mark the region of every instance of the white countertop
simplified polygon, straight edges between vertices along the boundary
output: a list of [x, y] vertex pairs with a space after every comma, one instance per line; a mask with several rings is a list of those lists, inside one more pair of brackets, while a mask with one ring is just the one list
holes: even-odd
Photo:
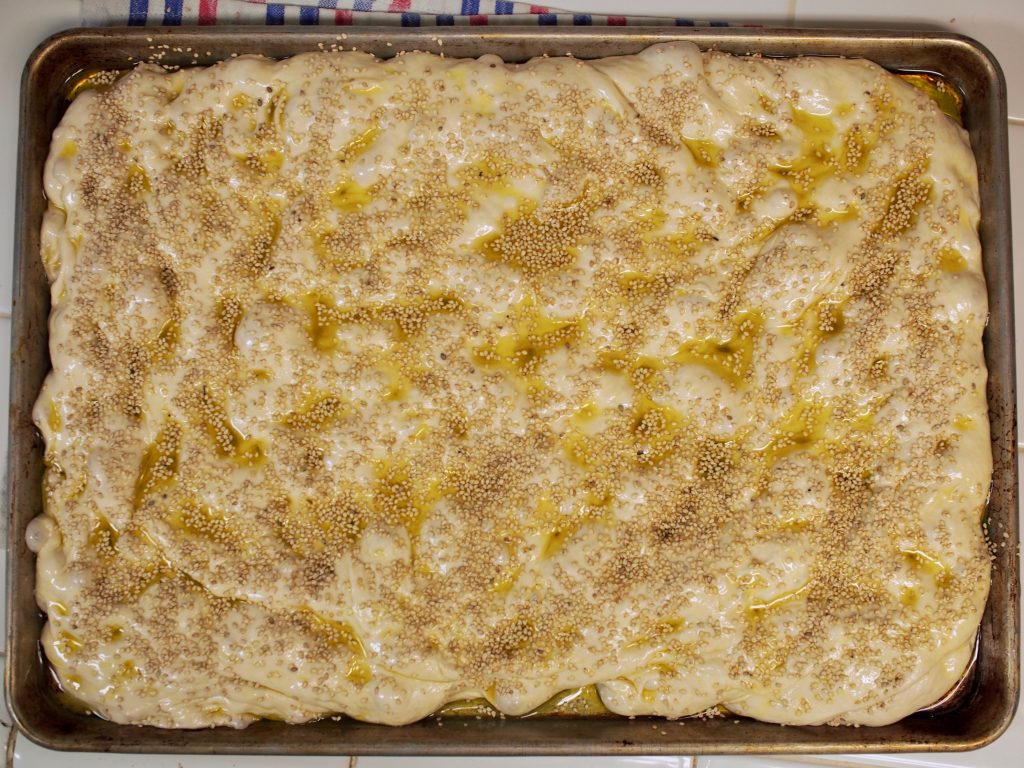
[[[1020, 0], [734, 0], [552, 0], [546, 0], [552, 6], [575, 11], [686, 16], [693, 18], [810, 26], [847, 26], [940, 28], [972, 36], [990, 48], [1002, 64], [1008, 83], [1010, 124], [1009, 129], [1014, 231], [1024, 238], [1024, 3]], [[26, 768], [57, 765], [61, 761], [73, 761], [76, 768], [228, 768], [232, 766], [263, 768], [285, 765], [296, 768], [353, 768], [451, 768], [659, 768], [797, 768], [801, 766], [913, 766], [917, 768], [949, 768], [967, 766], [982, 768], [1014, 768], [1022, 764], [1024, 749], [1024, 715], [1020, 712], [1008, 732], [993, 745], [972, 753], [940, 755], [797, 757], [784, 759], [756, 757], [506, 758], [362, 758], [196, 757], [188, 756], [65, 754], [46, 751], [15, 734], [9, 739], [8, 764]], [[0, 184], [0, 360], [9, 360], [14, 203], [20, 76], [23, 65], [35, 45], [54, 32], [80, 24], [80, 0], [0, 0], [0, 179], [7, 180]], [[1019, 308], [1024, 305], [1024, 255], [1016, 269], [1015, 289]], [[6, 740], [10, 717], [0, 705], [0, 745]], [[8, 399], [8, 370], [0, 370], [0, 403]], [[1024, 339], [1024, 310], [1018, 313], [1017, 335]], [[0, 467], [6, 467], [7, 442], [0, 442]], [[0, 409], [0, 430], [6, 432], [7, 408]], [[1018, 379], [1024, 380], [1021, 356], [1017, 362]], [[0, 595], [1, 616], [5, 598]]]

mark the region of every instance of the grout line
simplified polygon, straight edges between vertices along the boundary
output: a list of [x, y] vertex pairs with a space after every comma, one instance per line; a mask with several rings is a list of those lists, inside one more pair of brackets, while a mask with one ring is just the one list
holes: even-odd
[[788, 22], [790, 26], [796, 26], [796, 18], [797, 0], [788, 0], [787, 5], [787, 10]]

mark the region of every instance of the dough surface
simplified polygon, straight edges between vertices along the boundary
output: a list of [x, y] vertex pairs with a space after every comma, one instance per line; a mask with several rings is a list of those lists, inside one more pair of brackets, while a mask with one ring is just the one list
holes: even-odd
[[452, 701], [482, 697], [508, 715], [529, 712], [562, 690], [593, 685], [612, 712], [680, 717], [720, 704], [737, 714], [783, 723], [890, 723], [940, 698], [963, 674], [986, 600], [990, 567], [981, 524], [991, 470], [982, 339], [987, 310], [979, 244], [977, 174], [965, 133], [921, 93], [865, 60], [738, 58], [678, 43], [596, 62], [554, 57], [518, 65], [408, 53], [384, 62], [362, 53], [314, 53], [279, 62], [249, 56], [175, 73], [144, 64], [106, 88], [82, 91], [55, 132], [46, 171], [42, 257], [52, 282], [51, 372], [34, 413], [46, 443], [45, 515], [32, 524], [46, 653], [64, 690], [114, 721], [171, 727], [240, 726], [263, 716], [298, 722], [335, 714], [394, 725], [418, 720]]

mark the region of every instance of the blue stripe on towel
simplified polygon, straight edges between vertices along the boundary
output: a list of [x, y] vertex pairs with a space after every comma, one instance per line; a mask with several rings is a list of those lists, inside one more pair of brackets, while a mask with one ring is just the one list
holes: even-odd
[[182, 21], [183, 4], [183, 0], [165, 0], [164, 9], [163, 24], [167, 26], [176, 26], [181, 25]]
[[266, 4], [266, 21], [267, 25], [284, 25], [285, 8], [282, 4]]
[[129, 7], [128, 26], [143, 26], [146, 24], [148, 12], [148, 0], [131, 0]]

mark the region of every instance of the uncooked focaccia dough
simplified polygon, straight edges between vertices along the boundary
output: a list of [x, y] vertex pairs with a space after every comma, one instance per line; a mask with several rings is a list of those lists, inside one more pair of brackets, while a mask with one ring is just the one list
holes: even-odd
[[614, 713], [684, 716], [719, 704], [738, 714], [785, 723], [888, 723], [938, 699], [968, 663], [989, 584], [989, 562], [980, 524], [991, 470], [981, 335], [988, 310], [979, 254], [977, 176], [965, 133], [916, 90], [864, 60], [737, 58], [678, 42], [610, 60], [539, 59], [522, 65], [413, 53], [382, 62], [362, 53], [316, 53], [277, 62], [251, 56], [173, 74], [144, 64], [109, 88], [82, 91], [55, 132], [46, 171], [42, 257], [52, 282], [51, 363], [34, 415], [46, 442], [45, 514], [29, 530], [38, 558], [37, 598], [48, 616], [42, 644], [62, 687], [96, 713], [119, 722], [175, 727], [242, 725], [262, 716], [298, 722], [336, 713], [394, 725], [420, 719], [450, 701], [484, 697], [505, 714], [527, 713], [561, 690], [594, 684]]

